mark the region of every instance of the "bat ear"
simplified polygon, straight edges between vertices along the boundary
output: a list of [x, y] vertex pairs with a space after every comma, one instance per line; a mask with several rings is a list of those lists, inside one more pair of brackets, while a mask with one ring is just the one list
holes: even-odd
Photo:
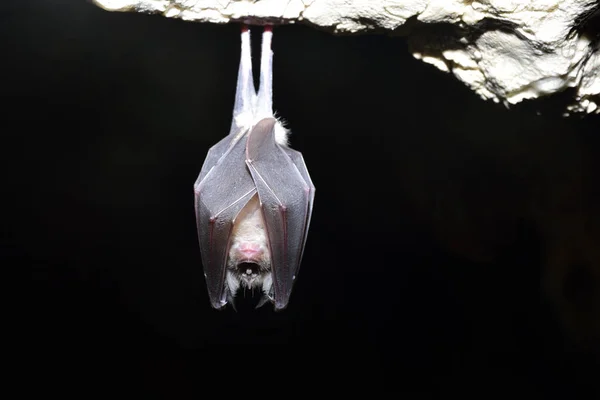
[[246, 158], [251, 161], [254, 160], [265, 146], [275, 146], [276, 144], [274, 136], [275, 134], [275, 129], [276, 119], [272, 118], [264, 118], [257, 123], [248, 135], [246, 147]]

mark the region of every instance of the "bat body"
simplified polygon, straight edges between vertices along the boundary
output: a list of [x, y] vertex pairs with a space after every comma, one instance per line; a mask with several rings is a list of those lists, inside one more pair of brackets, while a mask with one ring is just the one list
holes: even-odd
[[272, 29], [267, 25], [263, 33], [259, 92], [255, 91], [253, 81], [249, 29], [242, 27], [241, 54], [232, 124], [229, 134], [209, 150], [194, 187], [196, 219], [202, 259], [209, 297], [213, 308], [221, 309], [228, 303], [232, 304], [238, 289], [255, 289], [263, 293], [258, 307], [270, 301], [276, 310], [284, 309], [287, 305], [300, 265], [309, 227], [315, 190], [301, 154], [287, 146], [287, 131], [274, 116], [272, 105], [272, 53], [271, 49]]

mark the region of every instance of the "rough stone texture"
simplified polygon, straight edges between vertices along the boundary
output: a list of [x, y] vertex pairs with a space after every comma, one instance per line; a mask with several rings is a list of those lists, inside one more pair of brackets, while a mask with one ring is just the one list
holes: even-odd
[[600, 29], [600, 5], [596, 0], [354, 0], [95, 0], [99, 6], [111, 11], [134, 11], [148, 13], [159, 13], [165, 16], [198, 22], [223, 23], [242, 21], [252, 24], [274, 23], [279, 24], [301, 22], [317, 26], [335, 33], [358, 33], [377, 30], [407, 34], [409, 38], [412, 52], [415, 57], [453, 74], [483, 98], [510, 105], [526, 99], [534, 99], [574, 87], [574, 102], [567, 107], [566, 113], [600, 113]]

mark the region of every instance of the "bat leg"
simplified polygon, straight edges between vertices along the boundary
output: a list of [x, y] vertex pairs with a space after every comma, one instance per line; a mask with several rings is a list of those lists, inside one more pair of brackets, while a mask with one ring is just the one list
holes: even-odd
[[256, 101], [256, 92], [254, 87], [252, 67], [251, 52], [250, 31], [247, 25], [242, 25], [241, 32], [241, 51], [237, 82], [232, 125], [231, 132], [235, 131], [242, 127], [246, 127], [252, 125], [253, 115], [253, 108]]
[[273, 31], [271, 25], [265, 25], [262, 37], [259, 86], [258, 96], [256, 121], [260, 120], [264, 118], [273, 116], [272, 97], [272, 75], [273, 53], [271, 47]]

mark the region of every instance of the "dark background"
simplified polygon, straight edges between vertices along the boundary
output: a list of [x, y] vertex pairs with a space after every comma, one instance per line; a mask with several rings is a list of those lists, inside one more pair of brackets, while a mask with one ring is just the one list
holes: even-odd
[[[28, 289], [15, 298], [19, 330], [27, 377], [52, 377], [53, 385], [70, 386], [75, 381], [95, 382], [90, 391], [126, 382], [173, 398], [214, 384], [223, 395], [234, 389], [280, 397], [302, 389], [317, 395], [319, 382], [340, 394], [367, 387], [371, 396], [388, 387], [398, 393], [445, 394], [505, 390], [531, 394], [576, 396], [585, 390], [597, 390], [597, 363], [592, 351], [597, 340], [598, 262], [597, 154], [600, 149], [599, 116], [561, 118], [561, 113], [572, 92], [509, 108], [482, 100], [454, 78], [410, 57], [405, 39], [381, 35], [338, 37], [302, 26], [276, 26], [274, 40], [274, 105], [292, 130], [291, 146], [303, 153], [318, 192], [302, 268], [287, 311], [275, 314], [268, 305], [256, 311], [211, 310], [202, 273], [195, 227], [192, 187], [208, 149], [229, 130], [239, 55], [239, 26], [199, 24], [132, 13], [109, 13], [83, 0], [4, 2], [1, 10], [3, 200], [2, 265], [25, 269], [33, 279]], [[278, 383], [287, 389], [269, 392]]]

